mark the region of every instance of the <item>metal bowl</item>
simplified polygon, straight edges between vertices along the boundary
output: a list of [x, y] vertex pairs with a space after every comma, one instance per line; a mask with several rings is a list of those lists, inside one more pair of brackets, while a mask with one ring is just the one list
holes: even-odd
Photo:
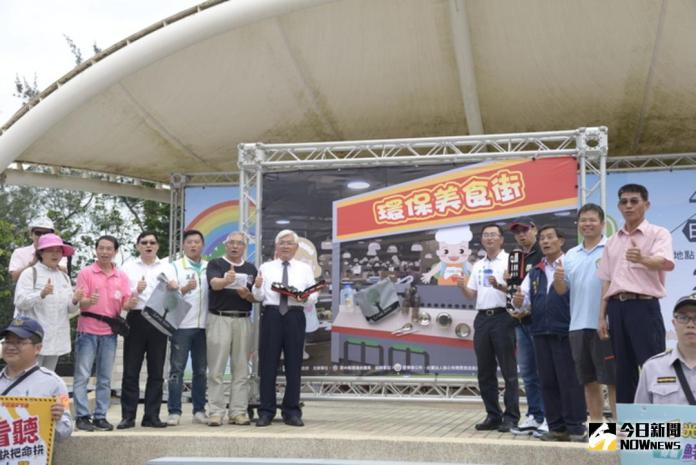
[[452, 318], [450, 314], [445, 312], [438, 314], [436, 318], [436, 321], [440, 326], [445, 327], [449, 327], [452, 323]]
[[418, 316], [418, 318], [417, 323], [421, 326], [425, 327], [430, 325], [432, 320], [432, 319], [429, 313], [425, 312], [420, 312]]
[[460, 338], [465, 339], [469, 337], [471, 333], [471, 328], [468, 324], [464, 323], [459, 323], [455, 328], [455, 332], [456, 336]]

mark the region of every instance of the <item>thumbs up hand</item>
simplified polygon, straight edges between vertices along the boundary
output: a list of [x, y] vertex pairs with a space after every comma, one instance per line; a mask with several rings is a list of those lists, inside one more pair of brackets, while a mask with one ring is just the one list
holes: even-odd
[[72, 301], [74, 305], [77, 305], [83, 299], [84, 295], [84, 291], [82, 288], [78, 287], [73, 294], [73, 296]]
[[144, 274], [139, 282], [138, 280], [136, 291], [137, 289], [138, 294], [140, 294], [146, 289], [147, 285], [146, 280], [145, 282], [145, 278]]
[[263, 278], [261, 272], [259, 272], [256, 277], [255, 282], [254, 284], [256, 288], [261, 288], [263, 284]]
[[565, 282], [565, 274], [563, 266], [562, 260], [559, 259], [556, 265], [556, 267], [554, 273], [554, 281], [561, 283]]
[[94, 290], [88, 299], [88, 306], [96, 305], [99, 299], [99, 294], [98, 290]]
[[42, 299], [51, 294], [53, 294], [54, 288], [54, 287], [50, 278], [49, 277], [46, 284], [42, 290], [40, 295]]
[[224, 280], [227, 285], [231, 284], [235, 281], [236, 277], [236, 273], [232, 268], [223, 275]]
[[642, 263], [643, 256], [641, 250], [637, 245], [634, 239], [630, 239], [631, 245], [626, 251], [625, 257], [629, 262], [636, 263]]

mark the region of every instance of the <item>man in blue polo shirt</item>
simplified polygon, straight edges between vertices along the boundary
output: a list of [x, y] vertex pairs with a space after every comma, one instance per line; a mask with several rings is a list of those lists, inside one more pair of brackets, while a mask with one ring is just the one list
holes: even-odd
[[591, 420], [595, 422], [603, 422], [603, 398], [601, 384], [607, 385], [613, 417], [616, 418], [615, 362], [610, 340], [600, 340], [597, 330], [602, 284], [596, 273], [607, 240], [602, 233], [604, 226], [604, 212], [600, 206], [590, 203], [583, 206], [578, 213], [578, 225], [583, 236], [583, 242], [570, 250], [564, 257], [562, 264], [555, 271], [554, 287], [560, 296], [570, 291], [570, 301], [571, 319], [569, 329], [569, 340], [578, 379], [584, 386], [586, 401]]

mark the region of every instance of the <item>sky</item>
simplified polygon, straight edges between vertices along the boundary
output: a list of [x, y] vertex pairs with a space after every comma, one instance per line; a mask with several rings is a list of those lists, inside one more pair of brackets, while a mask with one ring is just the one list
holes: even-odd
[[0, 0], [0, 127], [22, 106], [22, 101], [14, 96], [16, 75], [24, 76], [32, 83], [35, 73], [40, 91], [76, 66], [63, 34], [69, 36], [82, 51], [83, 60], [92, 56], [94, 42], [103, 49], [161, 19], [202, 2], [204, 0]]

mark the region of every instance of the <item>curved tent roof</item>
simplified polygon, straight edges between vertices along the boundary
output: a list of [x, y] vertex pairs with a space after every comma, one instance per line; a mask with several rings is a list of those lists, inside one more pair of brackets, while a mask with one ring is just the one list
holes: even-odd
[[600, 125], [609, 126], [610, 155], [696, 151], [696, 47], [696, 1], [616, 0], [529, 0], [522, 2], [493, 0], [236, 0], [207, 2], [146, 29], [117, 44], [57, 81], [4, 125], [0, 140], [0, 172], [15, 160], [100, 171], [166, 182], [172, 172], [236, 171], [236, 145], [241, 142], [292, 142], [456, 135], [481, 132], [502, 133], [564, 129]]

